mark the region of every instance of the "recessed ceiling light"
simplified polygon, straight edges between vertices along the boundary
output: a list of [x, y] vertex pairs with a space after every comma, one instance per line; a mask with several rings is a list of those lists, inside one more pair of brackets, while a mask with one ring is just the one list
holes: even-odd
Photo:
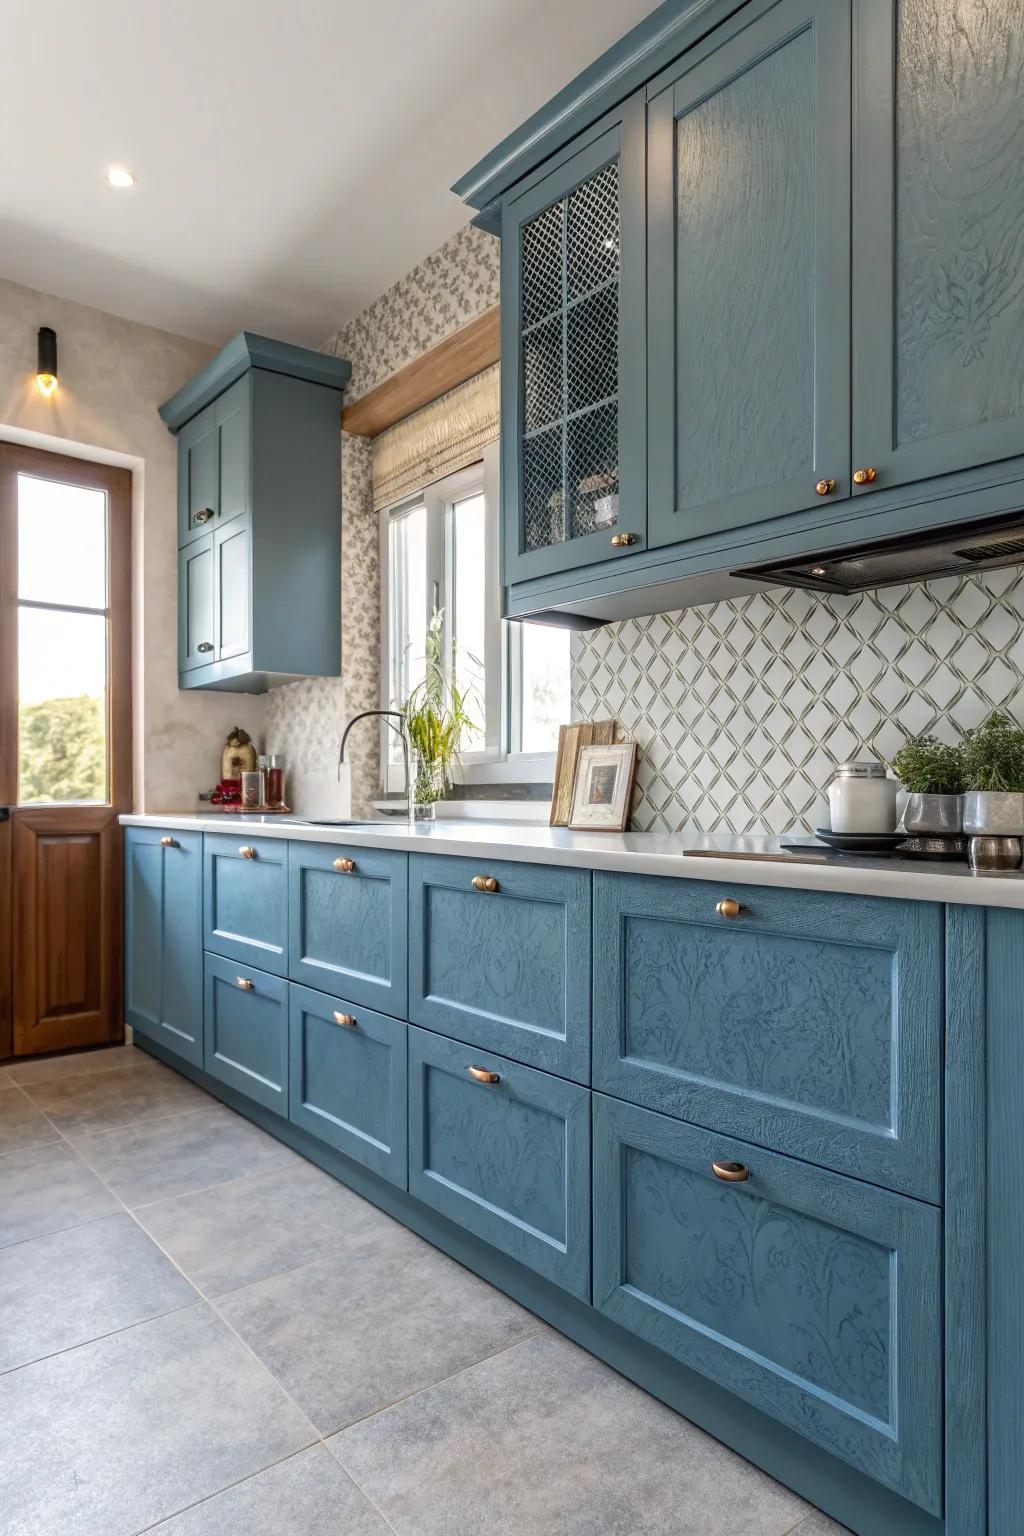
[[106, 178], [111, 187], [119, 189], [127, 189], [135, 186], [136, 178], [132, 173], [122, 166], [112, 165], [106, 169]]

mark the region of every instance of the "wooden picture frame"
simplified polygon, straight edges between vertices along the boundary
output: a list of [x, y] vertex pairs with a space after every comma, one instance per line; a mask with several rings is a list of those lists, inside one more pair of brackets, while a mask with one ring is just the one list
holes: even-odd
[[602, 831], [624, 831], [628, 825], [637, 764], [638, 751], [636, 741], [625, 741], [620, 743], [584, 746], [579, 753], [569, 827], [575, 830]]

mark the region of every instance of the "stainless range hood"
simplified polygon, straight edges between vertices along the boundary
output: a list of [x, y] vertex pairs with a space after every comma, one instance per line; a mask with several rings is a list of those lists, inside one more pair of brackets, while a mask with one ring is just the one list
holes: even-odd
[[854, 593], [862, 590], [953, 575], [957, 576], [1024, 562], [1024, 512], [1019, 511], [992, 518], [953, 525], [925, 533], [872, 542], [836, 553], [826, 550], [797, 562], [779, 561], [733, 570], [734, 576], [831, 593]]

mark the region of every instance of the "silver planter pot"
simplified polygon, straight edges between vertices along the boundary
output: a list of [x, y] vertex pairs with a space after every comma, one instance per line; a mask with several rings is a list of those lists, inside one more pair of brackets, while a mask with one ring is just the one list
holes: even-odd
[[961, 832], [963, 821], [962, 798], [957, 794], [912, 794], [908, 796], [903, 818], [903, 826], [908, 834], [917, 835], [933, 834], [945, 836], [956, 836]]
[[966, 834], [1005, 837], [1018, 837], [1024, 835], [1024, 793], [1012, 792], [967, 792], [963, 798], [963, 829]]

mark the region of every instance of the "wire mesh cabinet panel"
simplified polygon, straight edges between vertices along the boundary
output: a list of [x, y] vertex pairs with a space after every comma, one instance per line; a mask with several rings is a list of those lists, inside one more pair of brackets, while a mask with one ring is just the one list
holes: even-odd
[[637, 98], [589, 133], [546, 174], [534, 178], [504, 208], [502, 246], [503, 339], [502, 352], [505, 582], [510, 583], [622, 556], [646, 545], [646, 516], [644, 432], [644, 181], [645, 177], [644, 102]]

